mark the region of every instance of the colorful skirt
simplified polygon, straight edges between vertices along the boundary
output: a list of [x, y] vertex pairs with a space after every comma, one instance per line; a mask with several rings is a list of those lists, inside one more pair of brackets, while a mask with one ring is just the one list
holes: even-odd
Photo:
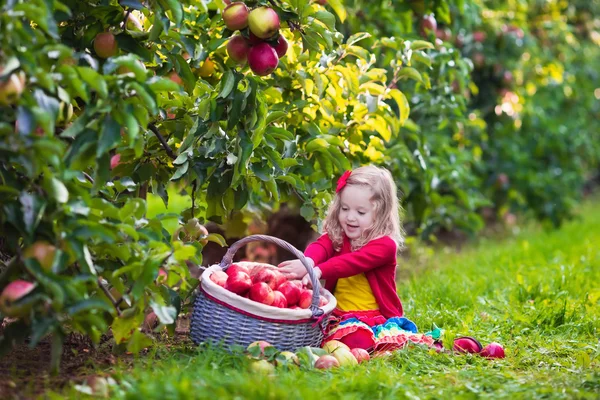
[[430, 334], [417, 333], [417, 326], [407, 318], [401, 317], [395, 317], [387, 319], [377, 310], [361, 311], [343, 311], [335, 308], [328, 323], [324, 341], [337, 340], [343, 342], [351, 348], [362, 348], [371, 353], [377, 353], [402, 349], [410, 343], [435, 348], [435, 340]]

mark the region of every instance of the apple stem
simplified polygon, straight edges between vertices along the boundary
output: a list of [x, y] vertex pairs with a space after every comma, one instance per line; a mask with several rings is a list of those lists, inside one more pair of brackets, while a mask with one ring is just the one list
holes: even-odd
[[168, 156], [173, 160], [177, 158], [177, 157], [164, 138], [160, 133], [155, 125], [149, 122], [148, 127], [155, 135], [158, 139], [162, 146], [165, 150]]

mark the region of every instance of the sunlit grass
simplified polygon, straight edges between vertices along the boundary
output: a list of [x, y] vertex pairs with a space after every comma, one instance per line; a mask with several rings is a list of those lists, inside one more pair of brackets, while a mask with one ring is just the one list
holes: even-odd
[[[445, 329], [445, 343], [448, 348], [454, 336], [473, 335], [485, 345], [495, 340], [506, 348], [507, 357], [502, 360], [489, 360], [476, 356], [441, 354], [417, 348], [396, 352], [393, 356], [374, 360], [366, 364], [325, 372], [303, 369], [278, 369], [274, 376], [265, 377], [249, 372], [249, 359], [239, 354], [232, 355], [217, 349], [199, 349], [186, 344], [170, 349], [160, 346], [130, 366], [122, 365], [99, 374], [113, 376], [117, 384], [111, 388], [111, 398], [254, 398], [317, 399], [428, 398], [582, 398], [597, 399], [600, 395], [600, 346], [598, 338], [600, 313], [600, 204], [588, 203], [581, 211], [581, 217], [556, 231], [544, 231], [535, 226], [525, 228], [518, 234], [503, 240], [484, 239], [459, 253], [438, 250], [431, 255], [403, 261], [402, 269], [410, 278], [399, 283], [398, 288], [407, 315], [425, 332], [434, 324]], [[64, 396], [80, 396], [71, 388]]]

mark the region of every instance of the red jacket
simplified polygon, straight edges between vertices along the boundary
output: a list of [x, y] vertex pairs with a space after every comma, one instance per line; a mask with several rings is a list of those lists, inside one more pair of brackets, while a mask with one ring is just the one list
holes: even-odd
[[322, 271], [322, 277], [325, 281], [325, 288], [333, 293], [338, 279], [353, 276], [363, 272], [369, 283], [374, 296], [379, 306], [379, 310], [385, 318], [402, 317], [403, 313], [402, 305], [397, 293], [395, 280], [397, 261], [396, 257], [397, 246], [394, 240], [387, 236], [372, 240], [360, 249], [352, 252], [349, 240], [345, 237], [341, 250], [336, 252], [328, 235], [324, 234], [316, 241], [310, 244], [305, 251], [305, 255], [311, 258]]

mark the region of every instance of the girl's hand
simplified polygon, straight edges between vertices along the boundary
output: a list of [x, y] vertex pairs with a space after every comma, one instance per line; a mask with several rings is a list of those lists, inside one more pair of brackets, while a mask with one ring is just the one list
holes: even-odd
[[[310, 279], [310, 277], [307, 273], [302, 280], [302, 284], [307, 287], [311, 287], [312, 289], [312, 283]], [[317, 280], [319, 280], [322, 274], [322, 272], [319, 267], [315, 267], [313, 270], [313, 271], [317, 278]]]
[[284, 261], [278, 265], [280, 271], [288, 280], [293, 279], [302, 279], [307, 273], [306, 268], [298, 258], [294, 260]]

